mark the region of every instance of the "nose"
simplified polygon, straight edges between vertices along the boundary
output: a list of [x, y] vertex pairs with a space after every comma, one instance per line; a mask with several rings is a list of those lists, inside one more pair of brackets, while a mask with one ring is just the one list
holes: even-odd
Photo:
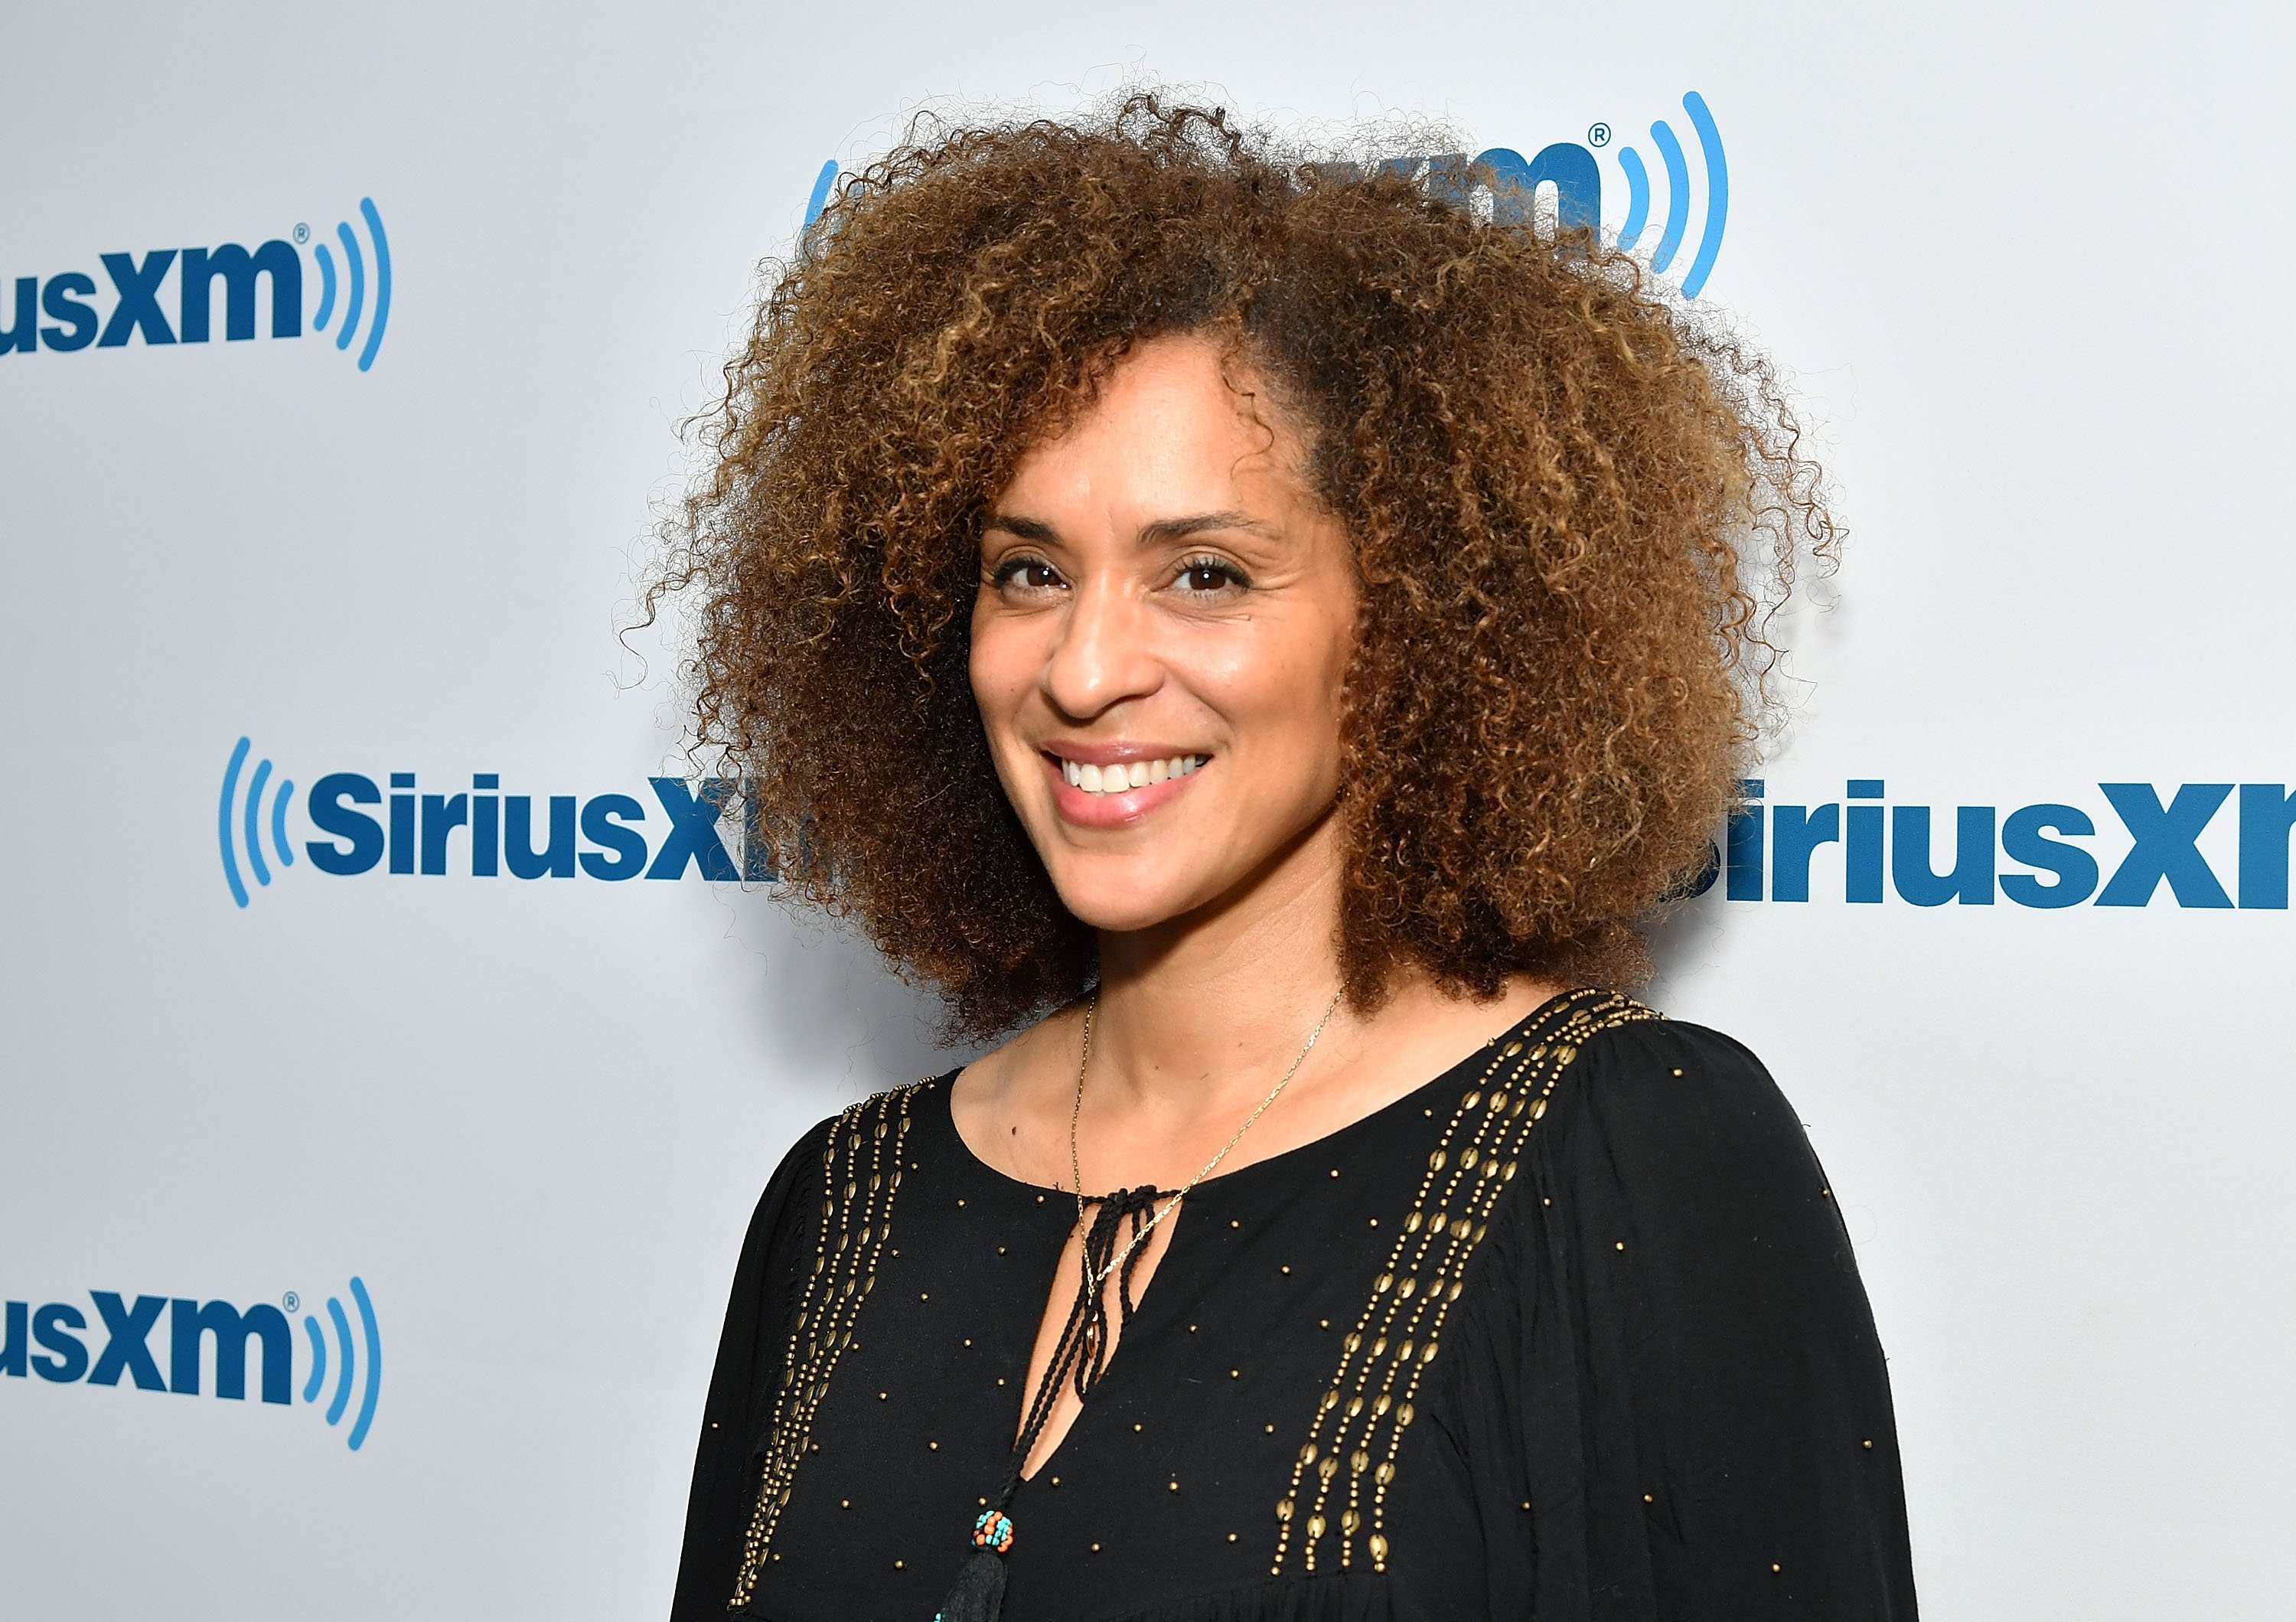
[[1148, 607], [1119, 581], [1102, 574], [1078, 583], [1041, 681], [1046, 696], [1061, 714], [1079, 721], [1093, 719], [1127, 700], [1148, 696], [1161, 683], [1163, 668], [1152, 644]]

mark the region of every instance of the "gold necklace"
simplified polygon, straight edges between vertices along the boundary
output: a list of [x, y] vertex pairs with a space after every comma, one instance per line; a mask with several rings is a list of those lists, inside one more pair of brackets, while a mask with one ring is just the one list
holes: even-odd
[[[1133, 1235], [1129, 1242], [1086, 1282], [1086, 1299], [1096, 1298], [1105, 1282], [1146, 1241], [1160, 1223], [1219, 1165], [1250, 1129], [1284, 1091], [1308, 1057], [1341, 1001], [1343, 992], [1335, 994], [1288, 1069], [1232, 1136], [1183, 1188], [1168, 1199]], [[1084, 1020], [1082, 1046], [1071, 1114], [1070, 1143], [1077, 1202], [1078, 1232], [1087, 1229], [1086, 1200], [1083, 1194], [1078, 1147], [1078, 1124], [1097, 1004], [1096, 989], [1088, 1002]]]

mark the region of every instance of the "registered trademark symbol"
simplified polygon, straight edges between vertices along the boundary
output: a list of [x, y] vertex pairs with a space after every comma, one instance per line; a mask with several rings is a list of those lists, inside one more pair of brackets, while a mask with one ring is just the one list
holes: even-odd
[[[291, 1290], [283, 1296], [283, 1306], [287, 1312], [292, 1313], [300, 1309], [300, 1298], [299, 1293]], [[298, 226], [299, 232], [304, 231], [305, 227]]]
[[292, 234], [294, 242], [299, 245], [308, 242], [310, 233], [308, 224], [299, 222], [293, 227]]
[[[1611, 127], [1606, 123], [1598, 121], [1590, 126], [1587, 131], [1587, 141], [1590, 145], [1599, 148], [1608, 144], [1611, 137]], [[303, 227], [298, 226], [299, 233], [302, 231]], [[298, 242], [303, 240], [299, 233]]]

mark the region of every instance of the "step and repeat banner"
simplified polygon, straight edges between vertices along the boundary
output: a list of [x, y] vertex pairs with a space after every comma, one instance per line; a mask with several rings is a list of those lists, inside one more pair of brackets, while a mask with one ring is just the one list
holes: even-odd
[[741, 785], [701, 782], [682, 756], [673, 636], [625, 627], [657, 514], [687, 471], [677, 425], [706, 404], [767, 256], [786, 251], [840, 168], [867, 161], [919, 106], [1070, 110], [1149, 75], [1297, 132], [1378, 116], [1437, 119], [1770, 349], [1794, 381], [1853, 531], [1844, 569], [1786, 618], [1791, 712], [1703, 894], [1663, 926], [1655, 1002], [1746, 1039], [1799, 1104], [1852, 1226], [1894, 1374], [1923, 1602], [1938, 1618], [2259, 1618], [2296, 1614], [2296, 1401], [2290, 1397], [2290, 855], [2296, 771], [2285, 446], [2292, 432], [2286, 19], [2269, 7], [1553, 8], [1179, 4], [1133, 17], [1075, 7], [414, 5], [332, 12], [237, 1], [205, 7], [12, 4], [0, 23], [0, 553], [9, 604], [0, 712], [0, 1614], [17, 1618], [632, 1618], [667, 1608], [693, 1433], [728, 1275], [750, 1203], [790, 1141], [849, 1098], [942, 1068], [931, 1008], [840, 934], [784, 909], [742, 836]]

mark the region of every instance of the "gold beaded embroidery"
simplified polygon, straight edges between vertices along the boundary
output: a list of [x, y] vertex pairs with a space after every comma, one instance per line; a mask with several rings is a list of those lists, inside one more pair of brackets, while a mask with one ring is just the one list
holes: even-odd
[[909, 1102], [925, 1081], [864, 1100], [843, 1112], [830, 1136], [823, 1159], [824, 1199], [813, 1262], [791, 1333], [756, 1504], [748, 1531], [732, 1606], [738, 1610], [750, 1601], [781, 1512], [789, 1502], [798, 1468], [811, 1447], [810, 1430], [839, 1359], [850, 1344], [862, 1305], [874, 1285], [879, 1257], [890, 1236], [893, 1200], [902, 1181], [901, 1147], [910, 1129]]
[[1313, 1573], [1326, 1538], [1335, 1541], [1340, 1568], [1351, 1567], [1359, 1535], [1374, 1569], [1383, 1573], [1390, 1551], [1383, 1514], [1421, 1380], [1438, 1355], [1447, 1310], [1462, 1293], [1466, 1267], [1561, 1077], [1588, 1038], [1621, 1025], [1663, 1017], [1629, 997], [1597, 989], [1573, 993], [1528, 1033], [1497, 1046], [1483, 1077], [1465, 1093], [1429, 1159], [1420, 1190], [1355, 1328], [1346, 1335], [1334, 1379], [1318, 1399], [1308, 1438], [1294, 1460], [1289, 1489], [1275, 1505], [1277, 1542], [1270, 1575], [1282, 1576], [1297, 1531], [1302, 1566]]

